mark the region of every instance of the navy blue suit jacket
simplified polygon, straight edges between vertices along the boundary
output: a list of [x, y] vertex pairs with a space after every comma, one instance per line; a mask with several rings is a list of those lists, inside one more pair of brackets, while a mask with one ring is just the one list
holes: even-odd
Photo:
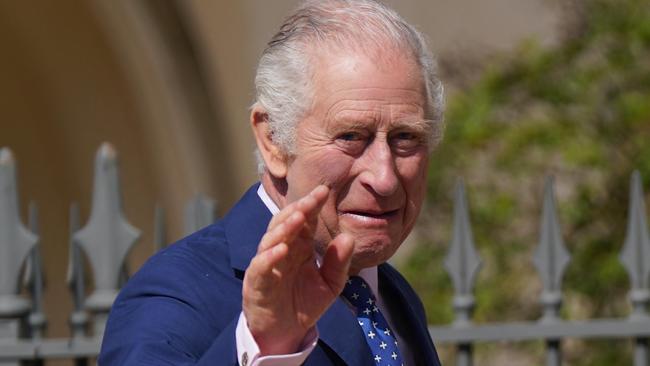
[[[149, 365], [155, 366], [168, 365], [237, 365], [235, 330], [241, 308], [242, 279], [271, 218], [269, 211], [256, 193], [258, 185], [254, 185], [223, 219], [183, 239], [152, 257], [128, 282], [117, 298], [110, 313], [98, 362], [100, 366]], [[317, 346], [303, 365], [311, 366], [341, 365], [356, 366], [373, 366], [374, 362], [356, 318], [340, 298], [327, 311], [317, 324], [320, 335]], [[405, 336], [418, 365], [439, 365], [438, 357], [428, 332], [424, 310], [418, 297], [400, 274], [387, 263], [378, 267], [380, 293], [391, 300], [388, 305], [396, 330]]]

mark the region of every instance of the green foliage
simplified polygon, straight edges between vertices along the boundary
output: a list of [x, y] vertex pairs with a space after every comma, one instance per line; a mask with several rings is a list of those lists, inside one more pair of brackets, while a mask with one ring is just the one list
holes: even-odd
[[[442, 265], [450, 237], [453, 187], [458, 176], [466, 180], [475, 241], [485, 263], [477, 279], [475, 322], [537, 320], [541, 311], [538, 301], [541, 291], [541, 283], [530, 259], [537, 242], [544, 175], [555, 174], [560, 217], [565, 241], [573, 257], [564, 277], [565, 304], [562, 315], [571, 319], [627, 316], [630, 310], [627, 301], [628, 277], [618, 258], [625, 236], [630, 174], [636, 169], [643, 175], [646, 192], [650, 192], [650, 2], [646, 0], [593, 0], [585, 2], [579, 32], [552, 49], [543, 49], [531, 40], [486, 70], [478, 83], [450, 98], [444, 142], [433, 154], [428, 185], [429, 210], [424, 214], [431, 219], [423, 225], [437, 230], [426, 244], [421, 244], [404, 267], [406, 275], [423, 297], [431, 324], [450, 323], [453, 318], [450, 302], [454, 292]], [[573, 365], [607, 365], [629, 360], [629, 347], [595, 347], [585, 351], [583, 343], [578, 342], [568, 347], [566, 359]], [[580, 352], [589, 352], [589, 358], [575, 355]]]

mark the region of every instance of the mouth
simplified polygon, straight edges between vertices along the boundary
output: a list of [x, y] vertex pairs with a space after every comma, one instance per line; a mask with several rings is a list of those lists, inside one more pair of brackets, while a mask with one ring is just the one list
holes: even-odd
[[397, 217], [399, 213], [398, 209], [393, 210], [385, 211], [356, 211], [358, 210], [342, 211], [340, 214], [340, 216], [354, 220], [365, 224], [376, 225], [387, 224], [391, 220]]

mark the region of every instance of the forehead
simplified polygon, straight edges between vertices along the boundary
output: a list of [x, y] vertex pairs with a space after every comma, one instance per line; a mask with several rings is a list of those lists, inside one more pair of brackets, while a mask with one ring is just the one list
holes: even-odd
[[417, 93], [423, 98], [425, 93], [424, 80], [421, 69], [408, 53], [397, 50], [355, 51], [343, 49], [335, 49], [327, 46], [313, 54], [313, 73], [312, 78], [316, 97], [322, 98], [337, 92], [355, 89], [402, 89]]
[[391, 118], [412, 118], [416, 115], [422, 119], [426, 100], [424, 81], [420, 68], [413, 60], [397, 52], [386, 52], [373, 58], [364, 53], [321, 51], [315, 63], [313, 78], [313, 99], [312, 112], [337, 119], [343, 119], [349, 116], [373, 118], [379, 113], [385, 116], [388, 112]]

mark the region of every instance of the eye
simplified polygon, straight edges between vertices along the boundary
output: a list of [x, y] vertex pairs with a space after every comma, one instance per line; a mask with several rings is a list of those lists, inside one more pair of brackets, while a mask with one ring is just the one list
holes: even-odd
[[398, 132], [394, 137], [399, 140], [410, 141], [414, 140], [418, 138], [414, 133], [406, 131], [402, 131], [404, 132]]
[[425, 144], [425, 140], [420, 133], [413, 132], [409, 131], [400, 131], [393, 134], [390, 138], [390, 143], [393, 148], [399, 152], [405, 153], [409, 153]]
[[354, 141], [358, 141], [363, 139], [363, 137], [360, 133], [356, 132], [345, 132], [337, 137], [337, 139], [348, 142]]
[[368, 142], [369, 138], [368, 134], [358, 131], [347, 131], [340, 134], [336, 137], [336, 144], [341, 148], [347, 153], [352, 155], [356, 155], [361, 153], [366, 146]]

